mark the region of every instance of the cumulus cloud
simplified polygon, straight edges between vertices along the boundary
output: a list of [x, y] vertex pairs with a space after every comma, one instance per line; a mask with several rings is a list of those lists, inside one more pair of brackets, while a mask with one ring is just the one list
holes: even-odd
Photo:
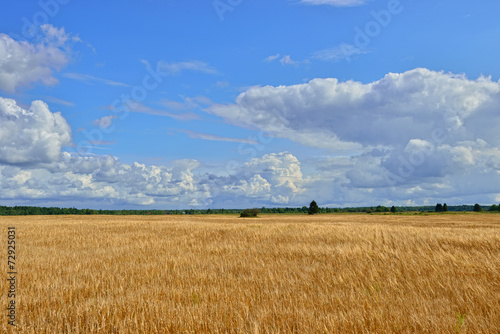
[[53, 72], [58, 71], [70, 61], [70, 43], [80, 41], [78, 37], [73, 36], [65, 32], [64, 28], [56, 28], [49, 24], [45, 24], [41, 28], [43, 35], [42, 40], [35, 45], [25, 41], [17, 41], [5, 34], [0, 34], [0, 89], [12, 93], [21, 88], [37, 82], [50, 86], [58, 83], [58, 79], [54, 77]]
[[286, 188], [289, 193], [292, 194], [301, 192], [302, 173], [300, 167], [300, 163], [297, 158], [288, 152], [284, 152], [280, 153], [275, 153], [267, 154], [259, 158], [254, 158], [245, 164], [244, 173], [259, 174], [269, 181], [273, 187], [281, 187]]
[[21, 167], [11, 166], [0, 166], [0, 183], [5, 192], [0, 196], [4, 199], [20, 198], [29, 199], [46, 199], [57, 198], [61, 201], [79, 200], [85, 202], [100, 200], [110, 204], [115, 203], [127, 205], [149, 205], [157, 203], [167, 203], [185, 207], [195, 202], [199, 205], [208, 205], [210, 194], [204, 185], [199, 183], [194, 177], [193, 170], [199, 167], [199, 162], [188, 160], [176, 161], [172, 167], [150, 166], [136, 162], [129, 164], [120, 162], [118, 158], [111, 156], [83, 156], [62, 151], [60, 160], [49, 164], [32, 168], [28, 172]]
[[[60, 151], [72, 141], [69, 127], [60, 114], [50, 112], [44, 102], [36, 101], [28, 108], [21, 107], [12, 100], [0, 98], [0, 190], [0, 200], [21, 202], [26, 201], [81, 203], [95, 202], [113, 207], [129, 207], [139, 205], [169, 208], [203, 207], [302, 206], [314, 199], [322, 206], [347, 206], [423, 204], [434, 205], [437, 201], [452, 204], [498, 202], [500, 178], [500, 137], [497, 132], [500, 125], [500, 83], [484, 77], [474, 80], [458, 75], [421, 69], [386, 76], [369, 84], [352, 81], [340, 82], [336, 79], [315, 79], [302, 85], [250, 88], [229, 105], [213, 105], [207, 110], [238, 126], [254, 128], [313, 147], [325, 149], [323, 157], [309, 157], [301, 161], [290, 152], [264, 154], [243, 163], [231, 174], [220, 168], [207, 168], [197, 160], [179, 160], [168, 166], [155, 166], [138, 163], [123, 163], [116, 156], [80, 155]], [[104, 118], [97, 121], [103, 125], [112, 120]]]
[[[364, 83], [353, 81], [340, 82], [334, 78], [312, 80], [308, 83], [290, 86], [277, 86], [253, 87], [238, 96], [234, 104], [224, 105], [212, 105], [208, 111], [225, 119], [235, 125], [257, 128], [272, 132], [277, 136], [298, 141], [306, 145], [324, 148], [326, 138], [332, 150], [348, 148], [358, 145], [369, 147], [379, 145], [404, 146], [412, 139], [425, 139], [430, 137], [434, 129], [439, 128], [450, 130], [449, 136], [456, 140], [463, 140], [486, 132], [492, 140], [498, 141], [498, 137], [493, 131], [491, 121], [497, 126], [499, 119], [492, 111], [499, 102], [500, 84], [483, 77], [476, 80], [470, 80], [462, 76], [419, 68], [403, 73], [390, 73], [380, 80], [369, 83]], [[493, 119], [482, 121], [486, 115]], [[313, 134], [318, 134], [316, 141]]]
[[47, 163], [59, 159], [61, 148], [71, 144], [71, 131], [70, 127], [64, 118], [60, 113], [52, 113], [44, 102], [35, 100], [27, 110], [18, 105], [15, 100], [0, 97], [0, 118], [1, 122], [0, 133], [0, 163], [9, 164]]
[[[268, 203], [288, 203], [303, 191], [302, 186], [303, 179], [298, 160], [289, 153], [269, 154], [244, 163], [237, 175], [216, 175], [216, 170], [203, 173], [198, 171], [202, 163], [195, 160], [176, 160], [169, 166], [160, 166], [148, 165], [136, 162], [130, 164], [121, 162], [118, 158], [110, 155], [84, 155], [62, 151], [63, 147], [71, 144], [71, 129], [61, 113], [52, 113], [43, 101], [34, 101], [29, 108], [22, 108], [13, 99], [0, 98], [0, 188], [0, 199], [19, 203], [39, 200], [46, 204], [52, 201], [72, 203], [67, 206], [79, 203], [101, 202], [111, 206], [160, 205], [171, 208], [206, 207], [216, 203], [225, 203], [238, 200], [240, 204], [250, 200], [263, 204]], [[105, 116], [94, 123], [104, 128], [111, 123], [113, 116]], [[230, 138], [208, 136], [204, 139], [217, 140], [230, 140]]]
[[301, 170], [300, 163], [297, 158], [288, 152], [275, 153], [267, 154], [259, 158], [254, 158], [244, 164], [237, 174], [233, 177], [236, 181], [223, 186], [224, 191], [230, 193], [241, 201], [247, 198], [258, 198], [262, 201], [275, 204], [287, 204], [291, 202], [305, 190], [302, 187], [304, 180]]
[[266, 198], [271, 191], [271, 186], [269, 182], [260, 175], [258, 174], [253, 176], [248, 180], [240, 180], [233, 184], [225, 185], [223, 189], [227, 192], [241, 197], [262, 198]]
[[59, 202], [77, 201], [81, 203], [99, 201], [103, 204], [120, 206], [141, 205], [161, 205], [170, 208], [205, 207], [212, 205], [255, 203], [262, 205], [290, 203], [302, 190], [301, 185], [303, 181], [299, 163], [295, 157], [288, 153], [272, 154], [254, 159], [246, 164], [237, 176], [218, 176], [196, 172], [202, 163], [195, 160], [175, 160], [171, 166], [150, 166], [136, 162], [131, 164], [123, 163], [116, 157], [99, 155], [83, 156], [62, 151], [60, 159], [51, 163], [27, 168], [11, 165], [0, 165], [0, 186], [3, 190], [0, 196], [3, 200], [49, 200], [57, 198]]
[[[463, 76], [420, 68], [402, 73], [390, 73], [378, 81], [366, 83], [352, 81], [340, 82], [336, 79], [314, 79], [307, 83], [298, 85], [254, 87], [239, 95], [233, 104], [211, 106], [208, 111], [223, 118], [230, 124], [272, 132], [274, 136], [289, 139], [307, 146], [326, 149], [333, 155], [341, 154], [347, 157], [339, 163], [330, 165], [324, 161], [310, 161], [320, 176], [311, 176], [302, 183], [306, 194], [314, 187], [334, 204], [366, 205], [368, 201], [377, 200], [379, 204], [390, 199], [405, 201], [418, 199], [418, 204], [444, 197], [464, 201], [470, 198], [463, 183], [468, 184], [470, 194], [480, 194], [484, 198], [494, 198], [497, 192], [486, 179], [499, 180], [498, 170], [500, 137], [497, 132], [500, 125], [500, 84], [485, 76], [472, 80]], [[333, 188], [336, 195], [330, 195]]]

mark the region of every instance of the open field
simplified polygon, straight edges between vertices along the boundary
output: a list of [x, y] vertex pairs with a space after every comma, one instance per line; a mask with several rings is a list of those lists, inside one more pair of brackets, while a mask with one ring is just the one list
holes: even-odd
[[[1, 305], [7, 305], [7, 226], [15, 226], [17, 234], [17, 333], [28, 333], [324, 333], [500, 333], [500, 215], [462, 214], [458, 215], [316, 215], [271, 215], [246, 219], [220, 215], [184, 216], [46, 216], [0, 217], [2, 249]], [[11, 330], [3, 307], [0, 331]]]

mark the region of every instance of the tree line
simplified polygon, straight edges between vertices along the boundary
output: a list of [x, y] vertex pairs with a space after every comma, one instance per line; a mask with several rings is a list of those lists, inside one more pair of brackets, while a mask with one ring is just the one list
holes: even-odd
[[48, 207], [15, 206], [14, 207], [4, 206], [0, 206], [0, 216], [13, 215], [168, 215], [201, 214], [237, 214], [242, 211], [239, 209], [212, 209], [196, 210], [192, 209], [176, 210], [160, 210], [156, 209], [152, 210], [104, 210], [68, 208]]
[[[0, 216], [37, 215], [173, 215], [228, 214], [241, 214], [244, 209], [194, 209], [172, 210], [104, 210], [50, 207], [16, 206], [0, 206]], [[313, 211], [310, 211], [311, 207], [304, 206], [297, 207], [268, 208], [264, 207], [257, 209], [262, 213], [296, 214], [301, 213], [305, 214], [310, 213], [375, 213], [418, 212], [453, 212], [476, 211], [476, 212], [487, 211], [493, 212], [500, 211], [500, 205], [492, 205], [485, 211], [479, 204], [471, 205], [462, 205], [454, 206], [442, 205], [439, 203], [435, 206], [409, 206], [389, 207], [380, 205], [368, 207], [353, 207], [339, 208], [319, 207], [315, 204]]]
[[[437, 203], [435, 207], [435, 212], [445, 212], [449, 211], [449, 209], [446, 203], [442, 204], [441, 203]], [[482, 212], [483, 210], [482, 206], [477, 203], [473, 206], [469, 207], [467, 205], [467, 210], [462, 210], [465, 211]], [[488, 211], [493, 212], [500, 211], [500, 205], [499, 205], [494, 204], [489, 207]], [[456, 210], [450, 210], [453, 211], [458, 211]]]

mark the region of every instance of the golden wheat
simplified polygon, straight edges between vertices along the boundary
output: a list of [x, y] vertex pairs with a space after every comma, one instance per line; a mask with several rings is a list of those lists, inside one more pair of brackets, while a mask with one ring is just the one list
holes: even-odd
[[[7, 226], [15, 226], [17, 233], [17, 332], [26, 333], [500, 333], [500, 215], [464, 214], [460, 215], [286, 215], [269, 215], [247, 219], [219, 215], [207, 216], [72, 216], [0, 217], [4, 255], [0, 284], [3, 305], [7, 305]], [[1, 319], [0, 331], [11, 331], [5, 310]]]

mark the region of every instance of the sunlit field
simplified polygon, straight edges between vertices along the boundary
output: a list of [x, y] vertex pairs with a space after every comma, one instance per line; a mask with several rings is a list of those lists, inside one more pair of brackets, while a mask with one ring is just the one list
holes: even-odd
[[1, 288], [3, 305], [7, 306], [7, 226], [16, 226], [17, 306], [17, 327], [15, 331], [8, 325], [7, 311], [2, 312], [0, 331], [26, 333], [500, 333], [500, 215], [489, 214], [433, 215], [263, 215], [257, 219], [218, 215], [188, 216], [48, 216], [0, 217], [3, 250]]

